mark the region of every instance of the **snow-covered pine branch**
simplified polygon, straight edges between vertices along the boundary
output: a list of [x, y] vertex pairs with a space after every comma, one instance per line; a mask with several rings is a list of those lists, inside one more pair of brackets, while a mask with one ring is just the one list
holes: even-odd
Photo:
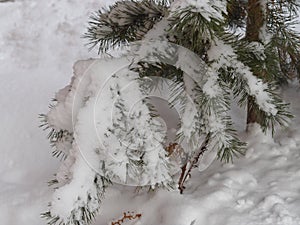
[[[231, 94], [243, 105], [254, 109], [260, 119], [260, 125], [265, 129], [270, 128], [274, 130], [276, 124], [285, 125], [291, 115], [287, 110], [287, 106], [276, 93], [275, 86], [269, 81], [277, 76], [281, 76], [282, 68], [274, 49], [281, 47], [282, 42], [276, 41], [276, 37], [285, 38], [292, 34], [292, 41], [283, 43], [296, 48], [295, 52], [286, 47], [292, 61], [298, 51], [298, 45], [295, 41], [296, 34], [284, 30], [282, 26], [277, 29], [281, 35], [268, 29], [269, 42], [248, 42], [226, 29], [229, 22], [227, 12], [229, 1], [219, 0], [206, 0], [144, 1], [124, 0], [116, 3], [108, 9], [98, 11], [91, 19], [86, 36], [92, 47], [99, 46], [99, 53], [107, 53], [111, 50], [120, 50], [129, 43], [141, 40], [148, 40], [134, 46], [134, 55], [121, 51], [120, 56], [107, 59], [82, 61], [74, 65], [74, 75], [70, 84], [56, 94], [55, 103], [47, 114], [43, 116], [43, 127], [50, 130], [49, 140], [54, 146], [56, 155], [63, 154], [65, 159], [52, 183], [56, 188], [48, 212], [44, 214], [50, 224], [75, 225], [88, 224], [97, 213], [106, 188], [114, 182], [139, 186], [164, 187], [173, 185], [178, 176], [172, 174], [173, 165], [183, 168], [182, 177], [187, 177], [194, 167], [204, 170], [216, 157], [226, 162], [232, 161], [233, 157], [244, 153], [245, 145], [238, 137], [230, 113]], [[166, 85], [171, 104], [180, 106], [178, 110], [181, 117], [181, 126], [177, 133], [176, 146], [180, 146], [184, 154], [179, 164], [172, 164], [172, 157], [167, 153], [168, 143], [164, 143], [163, 122], [157, 118], [155, 107], [147, 100], [148, 86], [144, 82], [151, 77], [168, 79], [173, 85]], [[265, 28], [273, 21], [281, 21], [281, 17], [269, 17]], [[257, 70], [263, 71], [270, 79], [257, 77]], [[151, 85], [157, 88], [161, 83], [152, 78]], [[157, 57], [165, 61], [154, 61]], [[195, 55], [183, 54], [190, 51]], [[182, 189], [185, 179], [180, 184]]]

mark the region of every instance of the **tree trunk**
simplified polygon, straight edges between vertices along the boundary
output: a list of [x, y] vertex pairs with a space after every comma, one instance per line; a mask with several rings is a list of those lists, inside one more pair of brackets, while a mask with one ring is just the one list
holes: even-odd
[[[249, 42], [254, 41], [261, 42], [261, 40], [259, 36], [261, 30], [264, 24], [264, 14], [262, 6], [260, 2], [262, 0], [248, 0], [247, 13], [247, 17], [246, 36], [246, 40], [251, 41]], [[247, 124], [258, 122], [256, 123], [260, 123], [260, 119], [255, 110], [252, 106], [253, 106], [254, 100], [251, 96], [248, 100], [247, 119]], [[262, 74], [253, 74], [256, 76], [263, 79]]]

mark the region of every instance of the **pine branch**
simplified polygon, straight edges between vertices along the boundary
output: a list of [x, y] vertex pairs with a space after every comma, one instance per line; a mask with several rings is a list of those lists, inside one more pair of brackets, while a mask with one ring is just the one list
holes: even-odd
[[140, 78], [151, 77], [156, 77], [165, 78], [173, 81], [176, 83], [183, 82], [183, 71], [175, 67], [175, 66], [160, 62], [161, 63], [151, 63], [144, 61], [140, 61], [137, 65], [133, 65], [131, 66], [131, 70], [136, 72], [138, 73]]
[[267, 19], [267, 30], [272, 36], [270, 46], [277, 51], [278, 56], [282, 75], [285, 79], [289, 79], [293, 78], [297, 74], [300, 78], [299, 56], [300, 58], [300, 42], [299, 40], [300, 34], [296, 31], [294, 26], [298, 23], [298, 14], [300, 5], [298, 1], [288, 0], [290, 1], [271, 1], [267, 3], [266, 11]]
[[148, 31], [159, 21], [165, 16], [169, 4], [168, 1], [164, 1], [144, 0], [140, 2], [132, 0], [128, 0], [122, 1], [116, 3], [107, 10], [100, 10], [91, 17], [87, 33], [83, 36], [89, 40], [89, 45], [93, 48], [98, 45], [98, 53], [105, 53], [110, 49], [114, 49], [133, 41], [141, 40]]
[[[255, 110], [255, 113], [262, 128], [265, 132], [269, 127], [273, 133], [276, 124], [283, 126], [287, 125], [288, 121], [292, 116], [288, 109], [288, 104], [284, 103], [283, 101], [276, 92], [276, 86], [273, 82], [280, 79], [276, 76], [276, 72], [280, 74], [279, 63], [275, 53], [272, 57], [273, 52], [271, 47], [269, 45], [264, 46], [258, 42], [249, 42], [233, 37], [235, 36], [224, 34], [219, 38], [223, 41], [218, 42], [221, 47], [225, 44], [224, 48], [231, 46], [232, 50], [228, 53], [220, 53], [218, 59], [216, 59], [216, 70], [218, 71], [220, 78], [233, 92], [235, 98], [239, 99], [239, 104], [242, 106], [246, 106], [249, 99], [253, 99], [248, 107], [248, 110]], [[260, 78], [255, 77], [253, 74], [260, 74]], [[218, 60], [222, 62], [219, 66]]]
[[[41, 217], [46, 219], [48, 225], [76, 225], [91, 224], [94, 220], [99, 210], [99, 208], [94, 209], [94, 206], [90, 207], [89, 204], [92, 199], [96, 197], [99, 205], [104, 197], [104, 193], [108, 185], [112, 184], [111, 183], [108, 179], [102, 176], [96, 174], [94, 181], [95, 187], [96, 185], [97, 193], [95, 197], [90, 194], [87, 194], [87, 199], [83, 200], [86, 204], [85, 205], [79, 204], [76, 209], [75, 207], [72, 211], [70, 215], [67, 220], [63, 219], [58, 215], [53, 215], [50, 210], [46, 212], [41, 214]], [[81, 201], [80, 197], [78, 197], [78, 201]], [[49, 207], [51, 208], [51, 203], [49, 203]]]
[[289, 104], [283, 102], [283, 101], [276, 92], [276, 86], [273, 81], [273, 83], [268, 83], [267, 88], [268, 89], [262, 90], [270, 95], [270, 100], [269, 104], [273, 105], [275, 107], [276, 113], [273, 114], [266, 111], [258, 104], [255, 98], [251, 93], [249, 85], [247, 80], [245, 76], [233, 68], [229, 68], [225, 69], [224, 68], [220, 70], [220, 77], [223, 81], [229, 85], [228, 87], [232, 90], [235, 98], [239, 99], [239, 106], [246, 106], [248, 103], [248, 99], [251, 98], [253, 99], [248, 106], [255, 111], [259, 122], [264, 132], [268, 129], [272, 129], [271, 130], [273, 134], [275, 131], [276, 124], [282, 126], [286, 126], [291, 118], [293, 117], [289, 110]]
[[238, 138], [232, 122], [230, 116], [228, 116], [228, 113], [230, 101], [229, 94], [230, 94], [228, 86], [221, 79], [217, 81], [221, 90], [223, 90], [218, 96], [211, 98], [205, 94], [197, 96], [197, 103], [200, 107], [203, 123], [206, 128], [205, 132], [210, 134], [210, 141], [208, 142], [207, 149], [210, 151], [217, 151], [217, 157], [222, 161], [228, 162], [232, 162], [234, 157], [244, 155], [245, 151], [245, 143], [241, 142]]
[[48, 122], [48, 116], [44, 114], [40, 114], [39, 117], [41, 119], [41, 123], [39, 127], [40, 127], [44, 130], [49, 130], [47, 137], [49, 139], [51, 147], [53, 148], [52, 155], [57, 158], [62, 158], [60, 159], [65, 160], [68, 154], [68, 152], [61, 149], [60, 148], [59, 146], [66, 144], [67, 144], [71, 145], [74, 139], [73, 134], [66, 130], [60, 129], [62, 130], [57, 130], [51, 126]]
[[169, 33], [171, 41], [192, 51], [199, 55], [204, 61], [207, 61], [206, 53], [209, 47], [211, 42], [214, 40], [216, 32], [220, 32], [222, 29], [222, 22], [216, 19], [207, 20], [200, 12], [195, 11], [193, 7], [187, 7], [189, 8], [182, 9], [173, 13], [171, 19], [170, 17], [171, 22], [170, 26], [171, 26]]

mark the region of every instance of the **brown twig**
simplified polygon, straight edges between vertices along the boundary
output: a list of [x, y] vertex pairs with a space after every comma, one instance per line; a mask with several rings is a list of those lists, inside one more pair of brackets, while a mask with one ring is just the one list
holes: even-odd
[[131, 212], [124, 212], [123, 215], [124, 216], [120, 219], [116, 221], [111, 223], [111, 225], [122, 225], [126, 220], [130, 220], [137, 219], [141, 218], [142, 214]]
[[178, 150], [178, 145], [179, 147], [178, 143], [170, 143], [166, 148], [166, 150], [168, 154], [168, 156], [172, 155], [177, 148]]
[[192, 168], [194, 168], [198, 161], [201, 155], [203, 155], [207, 148], [206, 148], [210, 138], [210, 134], [209, 133], [206, 137], [205, 141], [202, 144], [198, 150], [199, 151], [195, 151], [194, 156], [183, 165], [181, 169], [181, 173], [178, 184], [178, 188], [180, 192], [182, 195], [184, 188], [185, 190], [184, 183], [186, 180], [190, 175]]

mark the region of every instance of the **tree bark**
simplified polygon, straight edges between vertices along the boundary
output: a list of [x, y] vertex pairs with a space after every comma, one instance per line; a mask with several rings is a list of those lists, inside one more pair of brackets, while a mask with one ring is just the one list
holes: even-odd
[[[246, 35], [246, 40], [251, 41], [249, 42], [254, 41], [261, 42], [260, 36], [260, 32], [264, 24], [264, 14], [263, 9], [261, 4], [261, 0], [248, 0], [247, 13]], [[254, 123], [260, 123], [260, 119], [255, 110], [252, 106], [254, 105], [254, 100], [252, 96], [248, 99], [247, 120], [247, 124]], [[256, 76], [260, 78], [265, 79], [262, 77], [263, 73], [258, 73], [260, 74], [253, 74]]]

